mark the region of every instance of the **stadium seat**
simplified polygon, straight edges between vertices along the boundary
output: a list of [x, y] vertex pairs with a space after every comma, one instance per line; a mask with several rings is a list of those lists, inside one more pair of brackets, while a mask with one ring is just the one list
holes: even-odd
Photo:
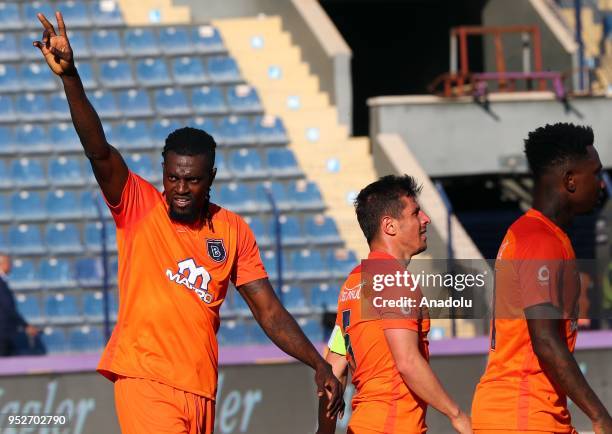
[[260, 112], [262, 108], [258, 93], [252, 86], [246, 85], [241, 85], [233, 86], [228, 89], [227, 96], [228, 103], [232, 112], [241, 114], [242, 113], [249, 113]]
[[9, 155], [15, 153], [16, 150], [15, 145], [15, 141], [13, 129], [9, 127], [4, 126], [0, 126], [0, 155]]
[[56, 4], [56, 9], [60, 11], [64, 18], [65, 22], [70, 23], [71, 28], [86, 28], [91, 26], [92, 22], [86, 2], [69, 0], [70, 1], [64, 1]]
[[217, 140], [219, 129], [217, 124], [212, 118], [208, 118], [197, 117], [189, 121], [189, 125], [199, 129], [203, 130], [212, 136], [218, 144]]
[[245, 220], [249, 226], [253, 233], [256, 239], [257, 243], [260, 248], [264, 248], [269, 247], [273, 244], [274, 240], [274, 234], [269, 230], [269, 225], [265, 223], [261, 218], [257, 217], [246, 217]]
[[266, 115], [255, 119], [254, 126], [254, 131], [259, 143], [263, 145], [267, 145], [284, 144], [288, 143], [288, 137], [281, 119], [277, 117]]
[[160, 52], [156, 36], [152, 29], [142, 28], [129, 28], [124, 34], [124, 45], [128, 54], [132, 56], [149, 56], [154, 57], [158, 56]]
[[283, 304], [287, 310], [292, 313], [304, 313], [308, 311], [309, 307], [306, 300], [303, 289], [298, 286], [289, 285], [285, 284], [281, 289], [282, 293], [282, 300]]
[[172, 70], [174, 79], [178, 84], [185, 85], [202, 84], [207, 83], [209, 79], [203, 63], [199, 58], [185, 56], [176, 58], [172, 62]]
[[148, 116], [153, 114], [153, 112], [148, 95], [143, 89], [135, 90], [137, 89], [123, 90], [119, 94], [119, 105], [122, 111], [125, 116]]
[[306, 249], [298, 251], [292, 252], [288, 270], [292, 271], [294, 278], [302, 280], [315, 279], [319, 280], [322, 279], [329, 278], [330, 276], [327, 265], [327, 260], [323, 258], [320, 252], [316, 250]]
[[275, 202], [277, 209], [282, 212], [287, 211], [291, 208], [292, 202], [287, 194], [286, 188], [282, 183], [276, 182], [266, 182], [257, 184], [255, 188], [255, 199], [263, 211], [271, 211], [271, 206], [269, 197], [266, 190], [270, 191]]
[[48, 250], [53, 254], [74, 254], [83, 252], [83, 246], [81, 242], [79, 231], [75, 225], [70, 223], [52, 223], [47, 225], [46, 233], [45, 237]]
[[64, 123], [63, 122], [54, 124], [50, 128], [49, 135], [52, 149], [57, 152], [82, 152], [82, 146], [79, 138], [72, 124]]
[[82, 213], [85, 218], [90, 218], [99, 219], [102, 212], [102, 218], [109, 219], [113, 217], [101, 194], [96, 189], [96, 194], [89, 191], [86, 191], [81, 194], [80, 204], [80, 208]]
[[37, 324], [41, 324], [44, 320], [40, 303], [40, 299], [39, 296], [32, 294], [26, 294], [20, 293], [15, 296], [16, 307], [19, 312], [29, 324], [35, 325]]
[[[276, 254], [274, 250], [266, 250], [261, 252], [261, 258], [264, 265], [266, 271], [271, 281], [275, 281], [277, 277], [278, 269], [277, 262], [277, 258]], [[287, 262], [283, 260], [283, 269], [285, 270], [287, 267]]]
[[[217, 181], [221, 181], [228, 180], [234, 178], [230, 170], [227, 166], [225, 159], [225, 155], [217, 149], [215, 157], [215, 166], [217, 169], [217, 173], [215, 179]], [[208, 131], [205, 128], [204, 131]]]
[[[0, 189], [8, 189], [12, 187], [13, 186], [13, 182], [12, 177], [5, 161], [4, 160], [0, 160]], [[1, 135], [1, 130], [0, 133]]]
[[331, 218], [319, 214], [306, 218], [305, 222], [306, 234], [311, 242], [314, 244], [338, 244], [342, 242], [342, 239], [339, 234], [335, 221]]
[[247, 335], [248, 343], [256, 345], [267, 345], [272, 343], [259, 324], [251, 321], [245, 324], [245, 331]]
[[153, 140], [150, 134], [148, 125], [143, 121], [128, 120], [127, 122], [120, 122], [114, 126], [113, 131], [114, 144], [121, 149], [139, 150], [152, 148], [154, 144]]
[[35, 290], [41, 288], [41, 280], [37, 269], [33, 261], [20, 259], [16, 259], [12, 261], [11, 273], [8, 276], [9, 285], [12, 290], [16, 291]]
[[[70, 42], [70, 45], [74, 53], [75, 59], [87, 58], [91, 56], [91, 52], [84, 31], [79, 31], [67, 30], [67, 36]], [[64, 19], [68, 22], [72, 23], [73, 22], [68, 20], [64, 14]]]
[[114, 30], [101, 29], [90, 33], [90, 43], [91, 47], [95, 47], [95, 55], [100, 58], [107, 57], [122, 57], [125, 53], [121, 43], [121, 37], [118, 31]]
[[52, 115], [46, 98], [44, 94], [23, 93], [16, 96], [16, 106], [19, 117], [23, 121], [30, 121], [37, 120], [42, 121], [50, 119]]
[[0, 28], [7, 30], [19, 30], [23, 29], [24, 25], [19, 8], [18, 3], [0, 2]]
[[83, 258], [76, 261], [75, 265], [77, 284], [83, 288], [98, 287], [102, 286], [103, 278], [103, 266], [101, 258]]
[[168, 26], [159, 28], [159, 42], [162, 52], [168, 55], [190, 54], [194, 53], [195, 48], [191, 40], [190, 34], [187, 28], [181, 27]]
[[242, 149], [231, 152], [228, 159], [229, 167], [238, 179], [262, 179], [267, 178], [268, 173], [264, 166], [261, 158], [259, 154], [256, 150], [243, 148]]
[[51, 94], [50, 99], [49, 106], [49, 110], [52, 117], [54, 119], [63, 121], [70, 120], [70, 115], [69, 108], [65, 94], [63, 91], [62, 91]]
[[153, 122], [151, 130], [152, 142], [154, 146], [159, 147], [163, 147], [166, 139], [169, 134], [175, 130], [182, 127], [183, 125], [177, 121], [163, 118]]
[[[4, 33], [0, 33], [0, 62], [20, 60], [21, 56], [21, 52], [18, 44], [17, 39], [13, 33], [6, 32]], [[2, 24], [0, 20], [0, 28], [7, 29]], [[0, 9], [0, 18], [2, 12]]]
[[88, 291], [83, 294], [83, 312], [85, 319], [89, 322], [99, 322], [103, 320], [104, 316], [104, 310], [103, 299], [104, 295], [102, 291]]
[[324, 311], [336, 311], [339, 291], [339, 287], [331, 286], [327, 283], [323, 283], [314, 285], [311, 289], [312, 299], [311, 303], [314, 308], [320, 309]]
[[[90, 97], [90, 101], [101, 118], [108, 118], [121, 116], [119, 112], [115, 98], [112, 92], [107, 92], [100, 90], [93, 93]], [[123, 107], [123, 100], [120, 105]]]
[[82, 217], [82, 213], [79, 204], [76, 193], [72, 191], [57, 190], [47, 192], [46, 205], [47, 216], [51, 219], [59, 220], [66, 219], [77, 219]]
[[256, 144], [256, 138], [251, 124], [246, 117], [229, 116], [224, 118], [221, 123], [218, 134], [221, 144], [229, 146], [252, 146]]
[[67, 351], [68, 347], [67, 342], [66, 335], [63, 329], [50, 327], [45, 327], [45, 328], [41, 336], [48, 353], [53, 354], [63, 353]]
[[68, 344], [71, 352], [93, 352], [102, 350], [105, 344], [103, 333], [101, 327], [88, 325], [85, 325], [77, 327], [70, 330], [68, 336]]
[[102, 62], [100, 66], [100, 80], [103, 85], [110, 88], [133, 87], [135, 83], [130, 64], [125, 60], [120, 60], [113, 59]]
[[319, 319], [305, 319], [303, 318], [298, 320], [298, 324], [302, 329], [304, 333], [310, 341], [316, 343], [314, 344], [320, 343], [325, 341], [327, 337], [323, 335], [323, 328], [321, 324]]
[[184, 92], [180, 89], [168, 88], [163, 89], [159, 89], [155, 91], [155, 104], [157, 112], [163, 116], [184, 115], [191, 113], [191, 110]]
[[[297, 246], [304, 245], [308, 241], [305, 236], [298, 218], [295, 216], [290, 216], [284, 215], [280, 217], [281, 228], [282, 244], [285, 246]], [[273, 221], [271, 225], [273, 228]]]
[[304, 180], [300, 180], [289, 184], [287, 196], [293, 198], [293, 204], [296, 209], [307, 210], [319, 210], [324, 208], [325, 206], [322, 199], [321, 194], [316, 184], [312, 182], [308, 182]]
[[216, 28], [210, 25], [201, 25], [193, 28], [192, 31], [192, 39], [194, 46], [199, 53], [208, 54], [224, 52], [226, 50], [220, 34]]
[[224, 114], [228, 112], [228, 110], [223, 93], [219, 87], [215, 86], [203, 86], [193, 90], [192, 93], [191, 98], [193, 109], [196, 113], [204, 115], [219, 114]]
[[44, 298], [43, 303], [45, 307], [45, 313], [48, 321], [55, 324], [66, 323], [76, 323], [82, 321], [82, 317], [81, 310], [79, 306], [79, 302], [76, 295], [72, 294], [68, 294], [61, 292], [46, 295]]
[[115, 26], [120, 26], [124, 24], [123, 18], [121, 12], [119, 3], [114, 0], [94, 0], [92, 3], [91, 12], [94, 23], [97, 27], [104, 28]]
[[0, 92], [15, 92], [21, 90], [21, 85], [17, 71], [14, 65], [8, 64], [0, 64]]
[[[101, 222], [91, 222], [86, 224], [85, 229], [85, 245], [88, 250], [92, 252], [100, 252], [102, 249], [102, 228], [103, 226]], [[107, 251], [116, 251], [116, 226], [112, 223], [106, 223], [106, 245]]]
[[43, 126], [31, 124], [20, 124], [15, 131], [15, 143], [21, 153], [45, 153], [50, 151], [51, 149], [47, 135]]
[[229, 183], [222, 186], [219, 192], [220, 205], [238, 213], [247, 212], [254, 212], [258, 211], [258, 203], [253, 199], [251, 188], [244, 184]]
[[12, 97], [8, 95], [4, 95], [0, 94], [0, 121], [6, 122], [15, 121], [17, 117]]
[[40, 268], [40, 275], [42, 286], [46, 289], [69, 289], [76, 286], [76, 281], [73, 269], [70, 262], [65, 259], [59, 259], [52, 257], [42, 261]]
[[39, 161], [27, 158], [19, 158], [21, 159], [13, 160], [11, 167], [11, 173], [15, 187], [37, 187], [46, 186], [47, 182], [42, 165]]
[[242, 80], [237, 64], [233, 58], [226, 56], [212, 56], [207, 59], [207, 69], [212, 81], [216, 83], [234, 83]]
[[161, 169], [157, 167], [154, 168], [151, 158], [145, 154], [139, 154], [135, 153], [124, 157], [127, 164], [131, 171], [146, 179], [150, 182], [156, 182], [160, 179], [161, 173]]
[[41, 33], [37, 32], [24, 32], [20, 34], [18, 42], [19, 46], [19, 50], [24, 59], [31, 60], [41, 60], [41, 54], [39, 49], [33, 46], [33, 41], [41, 40]]
[[[9, 222], [13, 219], [13, 217], [11, 209], [8, 198], [4, 195], [0, 195], [0, 222], [4, 223]], [[0, 239], [2, 238], [1, 235], [1, 231], [0, 234]]]
[[332, 250], [329, 260], [331, 272], [334, 277], [341, 279], [346, 278], [356, 266], [360, 265], [360, 262], [353, 251], [349, 251], [345, 249]]
[[147, 58], [136, 61], [136, 75], [139, 85], [148, 86], [167, 86], [171, 84], [171, 81], [165, 61], [162, 59]]
[[271, 148], [266, 151], [266, 163], [271, 175], [276, 178], [293, 177], [299, 177], [303, 174], [297, 163], [294, 153], [290, 149], [282, 148]]
[[55, 16], [53, 7], [47, 3], [43, 3], [36, 1], [33, 2], [29, 1], [26, 2], [22, 2], [22, 14], [24, 21], [25, 26], [29, 28], [38, 30], [41, 26], [40, 22], [37, 17], [37, 13], [42, 13], [51, 20]]
[[76, 186], [81, 186], [85, 184], [85, 179], [82, 172], [82, 162], [75, 158], [62, 157], [50, 159], [49, 164], [49, 177], [51, 184], [57, 187]]
[[96, 88], [98, 85], [91, 63], [82, 61], [76, 61], [75, 64], [84, 87], [87, 90]]
[[19, 73], [23, 88], [31, 92], [42, 91], [48, 91], [57, 89], [57, 81], [53, 74], [47, 65], [39, 62], [35, 63], [31, 63], [28, 65], [22, 65]]
[[47, 219], [46, 211], [39, 193], [26, 191], [12, 193], [11, 201], [12, 214], [20, 221], [38, 221]]
[[247, 338], [243, 325], [235, 321], [229, 320], [227, 321], [223, 321], [220, 326], [217, 335], [219, 345], [226, 346], [240, 346], [246, 344]]
[[25, 224], [20, 224], [17, 226], [10, 226], [8, 233], [9, 247], [12, 254], [17, 255], [33, 255], [45, 253], [45, 247], [44, 247], [40, 230], [37, 226], [33, 226]]

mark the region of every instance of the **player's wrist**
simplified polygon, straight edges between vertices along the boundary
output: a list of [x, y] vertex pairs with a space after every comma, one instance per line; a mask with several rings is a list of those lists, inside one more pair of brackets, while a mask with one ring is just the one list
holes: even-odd
[[457, 405], [456, 404], [452, 404], [449, 408], [445, 414], [451, 421], [460, 417], [462, 414], [461, 408]]

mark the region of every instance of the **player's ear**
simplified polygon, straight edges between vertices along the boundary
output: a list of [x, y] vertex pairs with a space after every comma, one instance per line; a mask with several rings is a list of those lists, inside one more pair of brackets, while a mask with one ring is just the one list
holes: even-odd
[[384, 216], [381, 220], [381, 229], [382, 233], [384, 233], [388, 235], [396, 235], [397, 231], [397, 227], [395, 219], [389, 216]]
[[567, 192], [574, 193], [576, 190], [576, 180], [575, 173], [569, 170], [564, 172], [563, 179], [563, 183], [565, 188]]

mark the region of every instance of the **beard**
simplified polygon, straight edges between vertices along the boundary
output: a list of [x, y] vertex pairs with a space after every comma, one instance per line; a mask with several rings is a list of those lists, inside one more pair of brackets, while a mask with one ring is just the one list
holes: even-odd
[[194, 223], [198, 220], [202, 212], [198, 209], [192, 204], [192, 205], [184, 209], [178, 210], [171, 206], [169, 207], [169, 211], [168, 213], [171, 220], [181, 223], [189, 224]]

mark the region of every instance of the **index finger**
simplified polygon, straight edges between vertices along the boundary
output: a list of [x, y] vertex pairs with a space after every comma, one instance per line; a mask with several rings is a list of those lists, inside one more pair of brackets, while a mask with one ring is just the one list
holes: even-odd
[[37, 16], [39, 20], [42, 24], [45, 29], [49, 32], [51, 36], [56, 36], [55, 30], [53, 26], [48, 20], [42, 13], [38, 13]]
[[60, 11], [56, 11], [56, 17], [58, 25], [59, 35], [65, 37], [66, 35], [66, 31], [65, 24], [63, 18], [63, 17]]

